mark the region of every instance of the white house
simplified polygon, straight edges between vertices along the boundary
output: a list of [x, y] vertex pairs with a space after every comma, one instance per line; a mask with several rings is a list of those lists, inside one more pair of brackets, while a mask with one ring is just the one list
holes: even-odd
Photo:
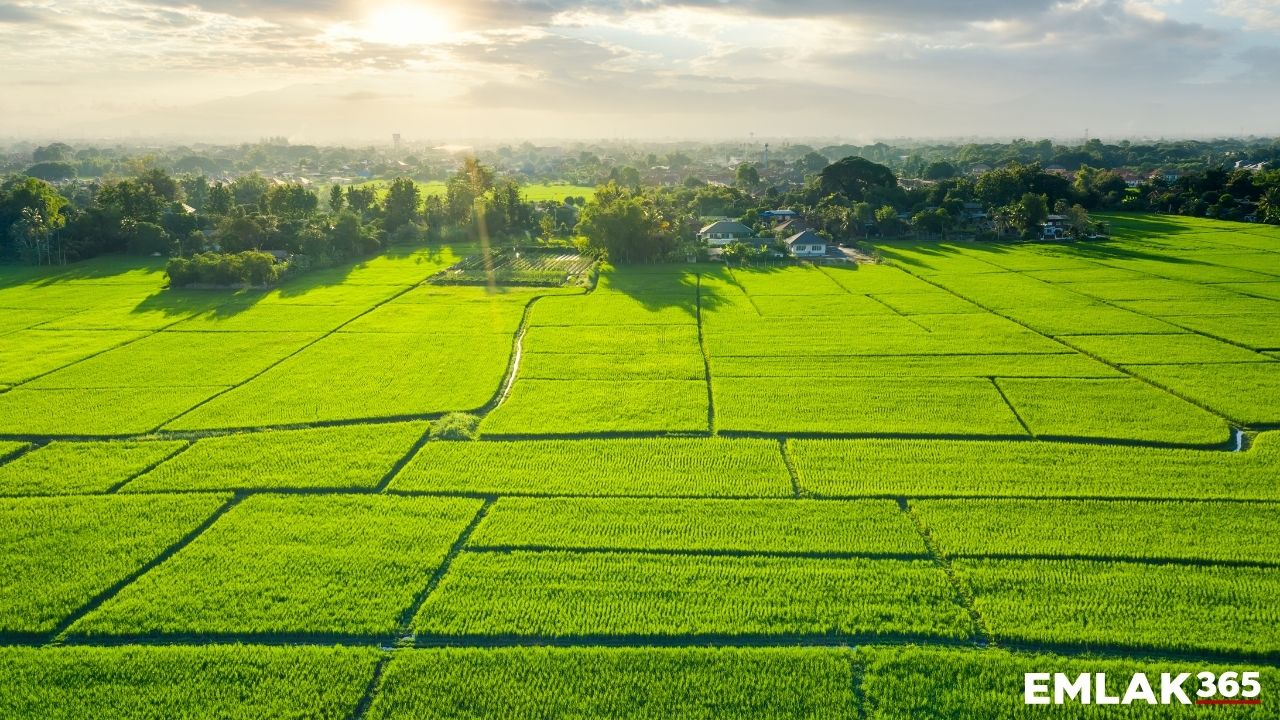
[[787, 238], [784, 242], [792, 255], [798, 258], [826, 256], [827, 250], [827, 241], [812, 230], [805, 230]]
[[721, 247], [737, 241], [744, 241], [754, 236], [752, 229], [738, 222], [729, 220], [722, 220], [710, 224], [701, 229], [698, 234], [699, 240], [712, 247]]

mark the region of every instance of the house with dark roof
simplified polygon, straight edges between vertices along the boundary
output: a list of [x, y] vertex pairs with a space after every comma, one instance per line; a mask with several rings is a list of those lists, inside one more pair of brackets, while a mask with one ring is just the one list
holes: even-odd
[[784, 237], [788, 237], [802, 231], [813, 229], [807, 222], [799, 218], [794, 218], [785, 221], [777, 225], [774, 229], [775, 234]]
[[700, 230], [698, 234], [699, 240], [712, 247], [720, 247], [738, 241], [743, 241], [754, 236], [752, 229], [741, 223], [730, 220], [720, 220], [707, 225]]
[[812, 230], [805, 230], [788, 237], [783, 241], [792, 256], [799, 258], [825, 256], [827, 252], [827, 241]]

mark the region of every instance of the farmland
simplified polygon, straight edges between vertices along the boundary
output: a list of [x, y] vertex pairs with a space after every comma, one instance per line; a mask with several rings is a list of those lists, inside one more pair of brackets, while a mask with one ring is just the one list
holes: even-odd
[[602, 265], [593, 288], [434, 284], [429, 279], [478, 250], [469, 246], [398, 249], [368, 261], [291, 278], [273, 290], [166, 290], [157, 264], [111, 257], [42, 270], [0, 266], [0, 572], [0, 715], [7, 717], [738, 717], [1019, 717], [1022, 671], [1261, 669], [1264, 688], [1279, 681], [1280, 505], [1280, 231], [1171, 217], [1155, 232], [1138, 217], [1114, 216], [1112, 240], [1077, 244], [879, 243], [880, 265]]

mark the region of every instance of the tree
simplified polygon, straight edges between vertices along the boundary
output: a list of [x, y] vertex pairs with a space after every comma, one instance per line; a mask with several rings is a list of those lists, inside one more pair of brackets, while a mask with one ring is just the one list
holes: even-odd
[[819, 175], [819, 187], [823, 195], [839, 193], [851, 200], [858, 201], [863, 200], [869, 188], [890, 188], [896, 186], [897, 180], [892, 171], [887, 167], [856, 156], [850, 156], [824, 168]]
[[31, 262], [46, 262], [52, 260], [45, 251], [50, 234], [66, 225], [68, 201], [49, 183], [39, 179], [19, 176], [9, 179], [0, 185], [0, 238], [7, 238], [16, 254]]
[[745, 162], [738, 164], [735, 173], [735, 184], [739, 187], [748, 190], [752, 190], [759, 186], [761, 181], [759, 173], [755, 166]]
[[796, 169], [804, 176], [812, 175], [821, 171], [830, 163], [828, 158], [814, 151], [809, 151], [802, 157], [796, 161]]
[[899, 220], [897, 211], [891, 205], [884, 205], [875, 211], [874, 216], [877, 227], [882, 236], [895, 236], [901, 234], [902, 228], [902, 222]]
[[394, 233], [404, 226], [412, 224], [418, 224], [421, 218], [419, 207], [421, 199], [418, 185], [410, 179], [405, 177], [399, 177], [392, 182], [384, 202], [383, 228], [389, 234]]
[[69, 145], [59, 142], [54, 142], [47, 146], [38, 147], [33, 151], [32, 158], [35, 163], [56, 162], [64, 161], [72, 156], [73, 150]]
[[579, 232], [586, 236], [590, 247], [615, 262], [647, 262], [662, 258], [676, 248], [674, 239], [652, 202], [627, 190], [620, 188], [613, 182], [598, 191], [595, 197], [582, 210], [578, 225]]
[[329, 208], [331, 212], [338, 213], [343, 210], [345, 203], [345, 197], [341, 187], [335, 184], [330, 188], [329, 197]]
[[73, 178], [77, 175], [76, 167], [67, 162], [55, 161], [38, 163], [28, 168], [25, 175], [47, 181], [58, 181]]
[[956, 169], [951, 163], [939, 160], [931, 163], [924, 169], [923, 176], [925, 179], [937, 181], [954, 178], [958, 173]]
[[269, 188], [265, 196], [266, 207], [272, 214], [288, 218], [299, 219], [307, 217], [314, 213], [318, 205], [318, 197], [306, 187], [298, 183], [275, 184]]

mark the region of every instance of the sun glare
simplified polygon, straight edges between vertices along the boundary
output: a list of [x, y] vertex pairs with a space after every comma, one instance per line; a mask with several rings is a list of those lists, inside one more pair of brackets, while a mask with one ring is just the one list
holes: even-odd
[[449, 38], [451, 30], [448, 18], [438, 10], [427, 6], [415, 4], [395, 4], [380, 7], [369, 13], [357, 29], [359, 35], [366, 41], [390, 45], [402, 45], [429, 44], [443, 41]]

